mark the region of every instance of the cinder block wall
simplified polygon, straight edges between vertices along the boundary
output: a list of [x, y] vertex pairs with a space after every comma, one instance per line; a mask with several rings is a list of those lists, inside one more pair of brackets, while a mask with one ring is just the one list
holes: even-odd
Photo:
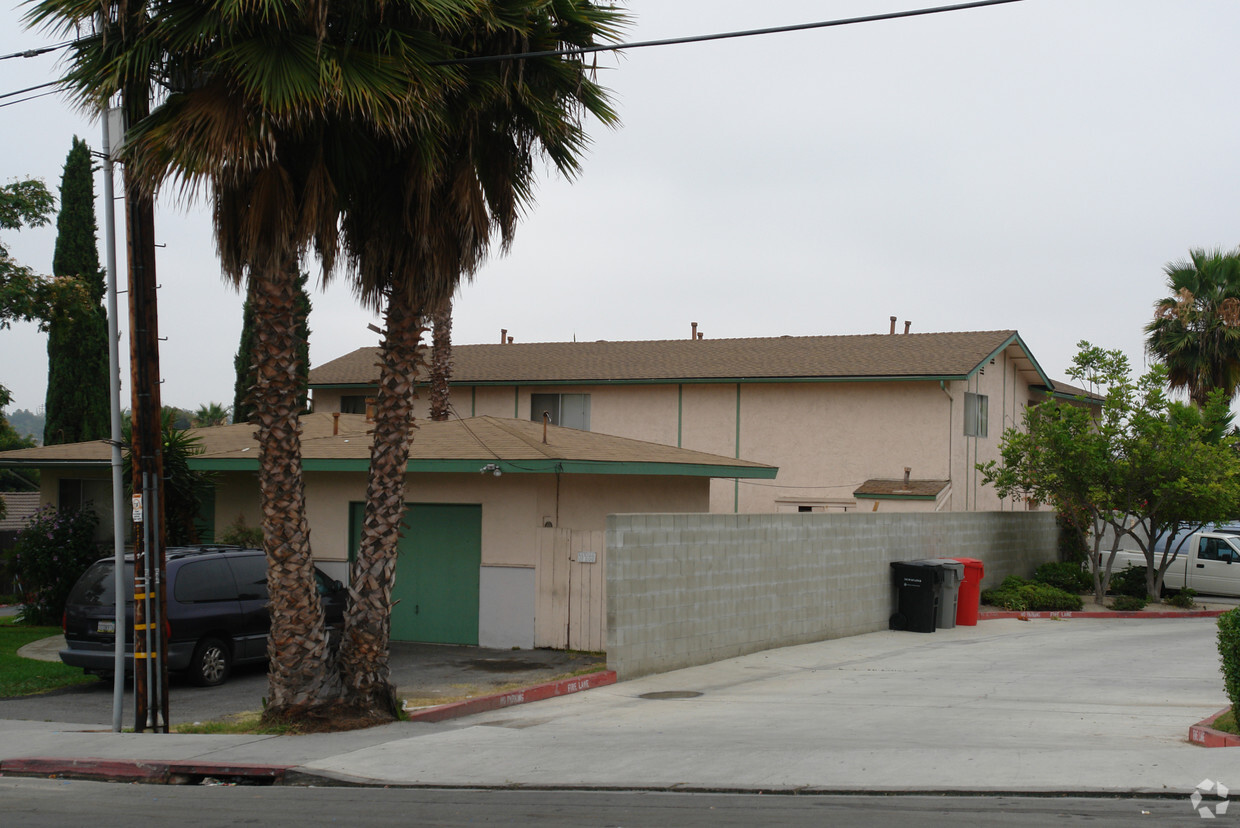
[[984, 588], [996, 584], [1009, 575], [1029, 576], [1039, 563], [1056, 559], [1057, 529], [1053, 514], [1046, 512], [984, 512], [935, 514], [895, 514], [611, 515], [607, 524], [607, 650], [609, 667], [625, 678], [716, 661], [756, 651], [886, 629], [896, 604], [889, 562], [932, 557], [970, 557], [985, 561]]

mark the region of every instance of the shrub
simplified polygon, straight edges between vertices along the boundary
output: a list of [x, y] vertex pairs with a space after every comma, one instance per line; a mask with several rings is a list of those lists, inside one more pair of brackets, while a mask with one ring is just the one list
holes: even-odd
[[264, 548], [264, 537], [261, 527], [252, 528], [247, 525], [243, 515], [238, 514], [237, 519], [220, 534], [219, 542], [228, 545], [235, 545], [250, 548]]
[[1046, 562], [1035, 569], [1033, 580], [1074, 594], [1089, 592], [1093, 589], [1092, 575], [1078, 562], [1065, 562]]
[[60, 623], [69, 591], [85, 569], [102, 554], [93, 539], [98, 520], [94, 512], [88, 506], [76, 511], [59, 511], [47, 505], [36, 512], [21, 531], [9, 555], [24, 592], [20, 620], [22, 624], [56, 625]]
[[1221, 668], [1224, 678], [1225, 691], [1231, 703], [1233, 713], [1240, 721], [1240, 607], [1221, 615], [1218, 620], [1218, 641], [1221, 663]]
[[1146, 567], [1129, 565], [1123, 570], [1113, 573], [1110, 583], [1110, 591], [1113, 595], [1124, 596], [1129, 596], [1137, 598], [1148, 598], [1146, 583]]
[[1147, 601], [1145, 596], [1120, 595], [1115, 598], [1111, 605], [1111, 610], [1122, 611], [1139, 611], [1145, 608]]
[[1084, 606], [1080, 596], [1043, 583], [1028, 582], [1016, 576], [1008, 576], [999, 587], [984, 591], [981, 598], [985, 603], [1015, 611], [1033, 610], [1072, 611], [1079, 610]]
[[1178, 608], [1190, 609], [1196, 605], [1194, 599], [1196, 595], [1196, 591], [1190, 588], [1186, 588], [1181, 590], [1167, 599], [1167, 603]]

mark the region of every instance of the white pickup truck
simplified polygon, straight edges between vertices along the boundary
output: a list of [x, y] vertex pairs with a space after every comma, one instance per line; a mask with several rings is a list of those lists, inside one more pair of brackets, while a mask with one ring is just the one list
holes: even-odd
[[[1203, 531], [1192, 534], [1179, 549], [1179, 553], [1166, 572], [1163, 584], [1165, 589], [1173, 591], [1188, 588], [1202, 594], [1240, 596], [1240, 530], [1231, 529], [1222, 531]], [[1146, 566], [1145, 555], [1139, 551], [1119, 551], [1112, 568], [1113, 573], [1121, 571], [1129, 565]], [[1155, 551], [1154, 560], [1156, 566], [1162, 562], [1162, 549]], [[1104, 564], [1108, 553], [1103, 553], [1102, 560]], [[1170, 542], [1174, 550], [1175, 539]]]

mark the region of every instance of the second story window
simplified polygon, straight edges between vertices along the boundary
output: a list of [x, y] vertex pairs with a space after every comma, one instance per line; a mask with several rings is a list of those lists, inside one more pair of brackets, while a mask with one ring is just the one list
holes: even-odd
[[586, 431], [590, 430], [590, 394], [531, 394], [531, 420], [541, 422], [544, 410], [550, 414], [550, 423], [554, 425]]
[[988, 437], [988, 396], [966, 391], [964, 401], [964, 436]]

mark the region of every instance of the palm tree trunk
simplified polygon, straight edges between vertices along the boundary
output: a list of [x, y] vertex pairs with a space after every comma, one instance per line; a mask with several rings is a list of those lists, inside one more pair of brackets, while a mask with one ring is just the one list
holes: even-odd
[[429, 415], [432, 421], [441, 422], [449, 420], [449, 384], [452, 371], [451, 338], [452, 316], [452, 301], [450, 297], [440, 305], [432, 315], [433, 327], [433, 345], [430, 370], [429, 391], [430, 410]]
[[423, 308], [401, 290], [394, 290], [388, 301], [385, 338], [380, 351], [380, 373], [367, 494], [360, 547], [351, 571], [351, 599], [346, 615], [340, 658], [346, 704], [364, 717], [395, 719], [399, 713], [394, 688], [390, 682], [389, 654], [391, 593], [405, 502], [405, 476], [413, 427], [413, 405], [418, 368], [423, 364]]
[[289, 721], [305, 715], [307, 711], [339, 698], [339, 676], [331, 666], [331, 655], [323, 610], [317, 593], [306, 514], [300, 440], [300, 396], [296, 331], [299, 270], [295, 258], [267, 278], [251, 276], [256, 327], [254, 347], [256, 374], [252, 397], [260, 451], [259, 478], [264, 540], [267, 555], [271, 626], [268, 645], [269, 667], [269, 701], [263, 717], [270, 721]]

